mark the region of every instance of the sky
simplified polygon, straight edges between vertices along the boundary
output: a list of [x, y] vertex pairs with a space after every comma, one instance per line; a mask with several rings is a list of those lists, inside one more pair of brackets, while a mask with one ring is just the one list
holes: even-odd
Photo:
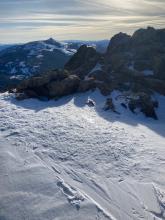
[[115, 34], [122, 31], [131, 34], [137, 29], [149, 26], [153, 26], [157, 28], [165, 28], [165, 0], [90, 0], [0, 0], [0, 43], [21, 43], [35, 40], [46, 39], [51, 37], [57, 40], [91, 40], [110, 39]]

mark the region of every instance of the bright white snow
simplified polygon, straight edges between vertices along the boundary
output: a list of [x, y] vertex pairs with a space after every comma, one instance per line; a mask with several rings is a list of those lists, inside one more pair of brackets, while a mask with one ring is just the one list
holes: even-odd
[[[104, 112], [103, 108], [105, 101], [105, 97], [101, 96], [99, 92], [80, 94], [63, 98], [58, 101], [43, 102], [33, 99], [21, 101], [17, 101], [7, 94], [0, 94], [0, 122], [1, 126], [0, 161], [0, 219], [15, 220], [21, 219], [36, 220], [53, 220], [78, 220], [110, 219], [123, 220], [156, 220], [165, 219], [165, 117], [164, 113], [165, 105], [165, 98], [156, 94], [156, 97], [160, 102], [160, 107], [157, 113], [160, 120], [147, 119], [142, 115], [135, 115], [120, 106], [120, 100], [116, 99], [117, 91], [112, 95], [118, 110], [121, 114], [116, 114], [110, 111]], [[96, 107], [90, 107], [84, 103], [90, 98], [96, 103]]]
[[35, 43], [33, 42], [29, 43], [24, 46], [24, 50], [30, 50], [29, 56], [33, 56], [36, 55], [38, 59], [39, 58], [43, 58], [42, 57], [40, 57], [44, 55], [38, 53], [42, 53], [44, 51], [54, 52], [52, 51], [56, 50], [61, 51], [63, 53], [68, 55], [72, 55], [77, 51], [68, 49], [68, 44], [66, 43], [55, 41], [52, 39], [53, 42], [50, 43], [42, 41], [39, 41]]

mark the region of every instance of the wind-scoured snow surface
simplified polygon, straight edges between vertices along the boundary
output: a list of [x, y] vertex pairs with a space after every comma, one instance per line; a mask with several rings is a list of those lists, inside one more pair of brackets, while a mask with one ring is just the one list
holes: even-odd
[[[159, 119], [158, 121], [146, 118], [142, 115], [135, 115], [120, 106], [119, 101], [115, 99], [118, 93], [114, 93], [113, 96], [117, 110], [122, 114], [116, 114], [110, 111], [105, 112], [103, 109], [106, 97], [101, 96], [99, 92], [95, 92], [66, 97], [56, 101], [43, 102], [38, 100], [32, 99], [21, 101], [16, 101], [11, 95], [5, 94], [0, 95], [0, 125], [1, 132], [0, 136], [1, 140], [0, 145], [0, 220], [102, 220], [106, 219], [117, 220], [156, 220], [165, 219], [165, 116], [164, 112], [165, 106], [165, 98], [158, 95], [155, 97], [160, 101], [160, 106], [157, 112]], [[88, 98], [95, 100], [96, 107], [90, 107], [85, 104]]]

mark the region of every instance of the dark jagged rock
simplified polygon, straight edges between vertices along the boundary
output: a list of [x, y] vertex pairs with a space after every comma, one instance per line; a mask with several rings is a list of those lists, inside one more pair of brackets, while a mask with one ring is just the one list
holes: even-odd
[[165, 34], [165, 29], [160, 29], [158, 30], [152, 27], [148, 27], [147, 29], [138, 29], [137, 32], [136, 30], [132, 36], [132, 43], [134, 46], [138, 46], [147, 44], [147, 45], [155, 43], [164, 43], [165, 39], [164, 40]]
[[126, 109], [127, 109], [127, 105], [125, 103], [121, 103], [121, 106]]
[[124, 33], [120, 32], [121, 33], [117, 34], [113, 37], [112, 38], [109, 45], [107, 49], [107, 54], [111, 54], [117, 51], [118, 50], [120, 52], [127, 50], [129, 47], [129, 45], [131, 38], [132, 37]]
[[48, 91], [49, 95], [50, 98], [59, 97], [66, 96], [64, 95], [69, 95], [73, 93], [77, 92], [79, 86], [80, 80], [81, 79], [77, 76], [75, 75], [71, 75], [66, 78], [60, 81], [58, 81], [50, 82], [47, 86]]
[[131, 36], [128, 35], [123, 33], [119, 33], [113, 37], [112, 38], [108, 47], [107, 50], [105, 57], [105, 62], [106, 70], [109, 71], [119, 71], [124, 69], [128, 65], [130, 57], [129, 51], [130, 47]]
[[59, 97], [71, 94], [77, 91], [80, 83], [80, 79], [79, 77], [75, 75], [71, 75], [66, 71], [55, 70], [50, 72], [46, 74], [41, 75], [37, 77], [33, 77], [29, 79], [22, 82], [17, 88], [17, 93], [22, 93], [26, 94], [27, 97], [31, 97], [36, 98], [45, 97], [52, 98]]
[[98, 62], [100, 58], [100, 54], [92, 47], [86, 46], [87, 45], [82, 45], [78, 50], [76, 54], [73, 55], [73, 56], [68, 62], [65, 66], [65, 69], [72, 72], [72, 74], [78, 75], [80, 78], [84, 78], [84, 76], [88, 75], [91, 70], [95, 67]]
[[131, 68], [132, 70], [136, 70], [140, 72], [147, 70], [152, 70], [154, 74], [154, 77], [165, 80], [165, 29], [161, 29], [157, 30], [153, 28], [149, 27], [146, 29], [139, 29], [131, 36], [121, 33], [118, 34], [113, 37], [108, 47], [105, 58], [105, 62], [107, 66], [110, 70], [119, 71], [123, 72], [123, 70]]
[[88, 99], [86, 103], [86, 105], [88, 105], [90, 107], [94, 107], [95, 106], [95, 102], [91, 99]]
[[110, 110], [114, 112], [116, 112], [115, 106], [114, 106], [112, 98], [107, 98], [104, 108], [105, 111]]
[[28, 89], [35, 88], [39, 88], [49, 83], [49, 82], [58, 80], [59, 81], [64, 79], [69, 76], [69, 72], [68, 71], [58, 70], [53, 70], [38, 76], [35, 76], [21, 82], [17, 87], [17, 91], [20, 92], [24, 91], [26, 88], [26, 90]]
[[135, 109], [140, 109], [140, 111], [144, 113], [146, 117], [150, 117], [156, 119], [156, 120], [158, 119], [156, 114], [155, 109], [158, 105], [159, 104], [155, 101], [153, 101], [149, 95], [144, 93], [141, 93], [137, 94], [129, 100], [128, 106], [130, 110], [134, 113], [135, 113]]
[[96, 87], [95, 79], [93, 78], [86, 78], [88, 79], [81, 80], [78, 88], [78, 92], [86, 92], [86, 91], [95, 89]]

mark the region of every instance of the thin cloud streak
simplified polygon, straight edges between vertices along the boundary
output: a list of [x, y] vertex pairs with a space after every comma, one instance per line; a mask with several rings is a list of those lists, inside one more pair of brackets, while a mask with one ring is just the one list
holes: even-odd
[[23, 42], [51, 37], [63, 40], [66, 39], [76, 39], [93, 40], [109, 38], [116, 33], [121, 31], [131, 33], [136, 29], [141, 27], [152, 26], [159, 28], [165, 27], [165, 4], [164, 0], [109, 0], [89, 0], [88, 2], [83, 0], [16, 0], [0, 0], [0, 42], [5, 43]]

